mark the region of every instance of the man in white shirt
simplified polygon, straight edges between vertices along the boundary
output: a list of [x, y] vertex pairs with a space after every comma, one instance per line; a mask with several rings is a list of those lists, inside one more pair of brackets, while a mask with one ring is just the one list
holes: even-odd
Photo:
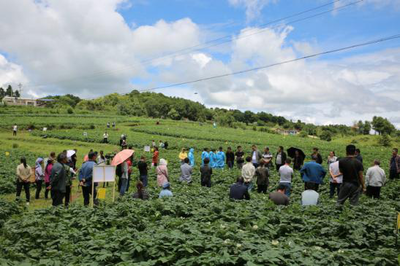
[[17, 130], [18, 128], [16, 124], [14, 124], [13, 129], [13, 136], [17, 136]]
[[365, 179], [365, 185], [367, 189], [366, 193], [368, 197], [380, 199], [380, 193], [381, 187], [385, 184], [386, 180], [386, 178], [385, 171], [381, 168], [380, 167], [380, 161], [378, 160], [374, 160], [374, 166], [370, 167], [367, 171]]
[[309, 182], [307, 183], [306, 184], [306, 190], [302, 192], [302, 198], [301, 202], [302, 206], [304, 206], [317, 205], [319, 200], [319, 193], [314, 190], [314, 183]]
[[255, 174], [256, 169], [252, 163], [252, 159], [250, 156], [246, 158], [246, 162], [247, 162], [242, 168], [242, 176], [244, 180], [244, 185], [248, 188], [249, 192], [253, 187], [253, 185], [252, 180]]
[[280, 179], [280, 185], [284, 185], [286, 187], [285, 194], [289, 197], [290, 197], [291, 191], [291, 182], [293, 175], [293, 170], [290, 166], [291, 162], [291, 159], [287, 158], [285, 161], [285, 165], [280, 167], [279, 169]]
[[330, 182], [330, 198], [334, 198], [333, 197], [335, 193], [335, 189], [337, 191], [337, 195], [339, 195], [340, 187], [343, 181], [343, 176], [339, 169], [339, 160], [337, 160], [337, 161], [330, 164], [329, 167], [330, 177], [331, 175]]
[[103, 143], [108, 143], [108, 136], [109, 136], [107, 132], [106, 131], [103, 135]]

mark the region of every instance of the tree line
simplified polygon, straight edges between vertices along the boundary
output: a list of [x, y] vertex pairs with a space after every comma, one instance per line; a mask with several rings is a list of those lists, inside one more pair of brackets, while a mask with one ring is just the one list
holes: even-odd
[[8, 85], [6, 89], [2, 89], [4, 88], [0, 87], [0, 101], [5, 97], [7, 96], [12, 97], [20, 97], [20, 92], [17, 90], [14, 91], [11, 85]]

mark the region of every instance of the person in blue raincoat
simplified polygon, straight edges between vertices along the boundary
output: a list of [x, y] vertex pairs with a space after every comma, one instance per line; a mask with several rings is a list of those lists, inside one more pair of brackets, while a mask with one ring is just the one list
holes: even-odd
[[188, 158], [190, 162], [190, 166], [194, 167], [195, 165], [194, 150], [192, 147], [189, 151], [188, 156]]
[[216, 160], [215, 163], [215, 168], [224, 168], [225, 164], [226, 156], [224, 152], [223, 153], [223, 149], [224, 148], [220, 147], [218, 152], [215, 155]]
[[209, 158], [209, 153], [208, 148], [204, 148], [204, 149], [201, 155], [202, 165], [204, 165], [204, 162], [205, 158]]
[[209, 161], [210, 159], [209, 165], [211, 168], [215, 168], [216, 167], [215, 162], [216, 162], [216, 158], [215, 155], [216, 157], [215, 149], [212, 149], [209, 153]]

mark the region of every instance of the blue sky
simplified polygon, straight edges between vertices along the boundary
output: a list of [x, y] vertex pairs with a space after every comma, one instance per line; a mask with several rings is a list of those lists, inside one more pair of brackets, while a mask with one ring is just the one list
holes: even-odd
[[[309, 0], [83, 0], [78, 1], [62, 0], [21, 0], [17, 1], [0, 1], [0, 36], [8, 36], [0, 42], [0, 86], [23, 84], [23, 95], [31, 97], [40, 97], [50, 94], [72, 93], [84, 98], [93, 98], [114, 92], [126, 93], [134, 89], [145, 90], [150, 88], [204, 78], [289, 60], [294, 58], [363, 42], [400, 33], [400, 0], [365, 0], [346, 8], [302, 21], [291, 23], [295, 20], [358, 1], [354, 0], [341, 0], [309, 13], [266, 26], [269, 22], [335, 1]], [[280, 66], [239, 75], [182, 86], [176, 86], [156, 91], [172, 96], [178, 96], [198, 101], [210, 107], [237, 108], [243, 110], [262, 111], [319, 124], [340, 123], [351, 124], [356, 120], [371, 120], [374, 115], [380, 115], [388, 118], [400, 128], [400, 39]], [[192, 46], [203, 47], [204, 43], [223, 36], [231, 36], [230, 42], [207, 49], [198, 49], [183, 53], [173, 53]], [[143, 61], [150, 58], [157, 58], [149, 63]], [[246, 36], [251, 32], [259, 32], [250, 36]]]

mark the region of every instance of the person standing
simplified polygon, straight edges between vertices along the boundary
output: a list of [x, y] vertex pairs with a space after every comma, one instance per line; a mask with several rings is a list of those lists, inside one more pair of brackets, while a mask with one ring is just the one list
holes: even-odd
[[[84, 206], [88, 206], [90, 202], [90, 198], [92, 197], [93, 203], [97, 205], [96, 196], [97, 193], [96, 190], [97, 183], [94, 183], [94, 188], [92, 187], [93, 169], [93, 168], [96, 164], [97, 155], [92, 150], [88, 155], [88, 161], [84, 162], [79, 172], [79, 176], [78, 176], [80, 184], [82, 188], [83, 195], [84, 199]], [[94, 192], [92, 196], [89, 196], [93, 193], [92, 192], [92, 188]]]
[[262, 157], [262, 155], [260, 151], [258, 150], [256, 145], [252, 145], [252, 152], [251, 159], [252, 157], [252, 162], [255, 168], [257, 168], [259, 164], [259, 162]]
[[364, 168], [361, 162], [355, 158], [355, 151], [356, 149], [354, 145], [348, 145], [346, 148], [347, 157], [339, 160], [339, 169], [343, 176], [343, 184], [341, 185], [339, 195], [337, 201], [337, 206], [342, 206], [348, 198], [351, 205], [357, 205], [361, 194], [365, 189], [365, 185], [364, 181], [363, 172]]
[[[229, 195], [230, 199], [237, 200], [241, 200], [245, 199], [246, 200], [250, 200], [250, 197], [247, 186], [245, 185], [244, 184], [244, 180], [242, 177], [238, 177], [236, 183], [232, 185], [231, 184]], [[249, 157], [250, 159], [250, 165], [254, 167], [251, 163], [251, 157]]]
[[330, 198], [333, 198], [336, 189], [336, 192], [338, 196], [340, 191], [340, 187], [342, 184], [343, 180], [343, 176], [340, 172], [339, 167], [339, 162], [337, 161], [332, 163], [329, 166], [329, 170], [331, 178], [330, 179]]
[[392, 151], [392, 156], [390, 160], [390, 166], [389, 164], [390, 173], [389, 177], [391, 180], [400, 178], [400, 155], [398, 155], [398, 149], [396, 148], [395, 147]]
[[241, 146], [239, 146], [238, 145], [237, 150], [235, 154], [236, 158], [236, 161], [238, 169], [242, 169], [244, 162], [245, 162], [244, 157], [244, 153]]
[[363, 158], [361, 154], [361, 152], [359, 148], [356, 148], [355, 154], [355, 158], [358, 160], [363, 164]]
[[256, 169], [255, 168], [252, 162], [252, 159], [249, 155], [246, 159], [246, 163], [247, 162], [242, 168], [242, 176], [244, 180], [244, 184], [248, 189], [249, 191], [252, 190], [253, 186], [253, 184], [252, 180], [255, 174]]
[[22, 188], [24, 188], [26, 199], [26, 204], [29, 205], [30, 201], [30, 178], [32, 173], [32, 169], [31, 168], [27, 163], [25, 157], [20, 158], [20, 164], [18, 165], [16, 171], [17, 179], [16, 186], [17, 184], [16, 195], [16, 201], [19, 201], [21, 192], [22, 192]]
[[64, 166], [67, 162], [67, 158], [65, 153], [60, 153], [57, 157], [57, 161], [53, 166], [50, 178], [50, 183], [52, 199], [53, 200], [52, 205], [54, 206], [58, 206], [63, 204], [63, 200], [65, 196], [66, 190], [67, 174]]
[[107, 128], [110, 128], [110, 122], [107, 122]]
[[291, 181], [293, 177], [294, 173], [292, 168], [290, 167], [291, 161], [291, 159], [287, 158], [285, 161], [285, 165], [281, 166], [279, 170], [280, 177], [280, 181], [279, 185], [282, 185], [286, 187], [285, 191], [285, 195], [289, 197], [290, 197], [291, 191]]
[[191, 174], [192, 176], [192, 168], [189, 164], [189, 158], [185, 158], [184, 160], [184, 164], [182, 164], [180, 168], [181, 168], [181, 175], [179, 181], [182, 182], [191, 183], [192, 181]]
[[103, 143], [108, 143], [108, 139], [109, 135], [107, 132], [104, 132], [103, 137]]
[[186, 159], [188, 156], [187, 152], [185, 148], [182, 148], [181, 152], [179, 154], [179, 158], [181, 165], [184, 164], [185, 157]]
[[53, 164], [54, 164], [54, 160], [50, 157], [51, 158], [48, 158], [46, 167], [45, 168], [45, 174], [44, 179], [46, 191], [45, 189], [45, 199], [48, 199], [48, 194], [51, 189], [50, 184], [50, 178], [52, 170]]
[[13, 130], [13, 136], [17, 136], [17, 134], [18, 126], [15, 124], [14, 123]]
[[316, 192], [318, 192], [319, 186], [321, 184], [323, 184], [323, 178], [324, 178], [326, 174], [326, 170], [322, 167], [323, 166], [315, 161], [319, 159], [315, 155], [313, 158], [312, 156], [312, 161], [308, 162], [304, 165], [300, 171], [300, 173], [302, 177], [302, 179], [305, 184], [305, 189], [307, 183], [314, 183], [314, 187]]
[[226, 155], [225, 154], [222, 147], [219, 147], [219, 151], [215, 154], [216, 161], [215, 163], [215, 167], [218, 168], [223, 169], [225, 166]]
[[164, 183], [169, 182], [169, 179], [167, 165], [167, 161], [164, 159], [160, 159], [160, 162], [156, 169], [157, 177], [157, 182], [158, 186], [162, 187]]
[[280, 167], [284, 165], [286, 160], [286, 152], [285, 154], [283, 146], [279, 146], [275, 159], [276, 169], [279, 172]]
[[302, 206], [304, 206], [317, 205], [319, 202], [319, 193], [314, 190], [314, 184], [312, 183], [307, 183], [306, 186], [306, 190], [302, 192], [302, 197], [301, 202]]
[[164, 144], [164, 149], [166, 149], [167, 150], [169, 145], [167, 141], [165, 141]]
[[229, 147], [227, 148], [226, 157], [226, 163], [229, 169], [233, 169], [235, 158], [235, 154], [233, 152], [231, 147]]
[[209, 150], [208, 148], [204, 148], [202, 153], [201, 155], [202, 165], [204, 165], [204, 161], [207, 157], [209, 160]]
[[121, 197], [125, 195], [125, 193], [127, 190], [129, 174], [129, 167], [128, 162], [129, 158], [122, 163], [121, 168], [122, 173], [121, 178], [121, 188], [119, 192]]
[[204, 160], [204, 164], [200, 167], [201, 179], [201, 186], [204, 186], [211, 187], [211, 183], [212, 169], [213, 168], [209, 167], [209, 158], [205, 158]]
[[155, 147], [154, 150], [152, 158], [152, 165], [153, 167], [157, 167], [158, 166], [159, 156], [159, 151], [157, 147]]
[[215, 149], [211, 149], [211, 151], [209, 153], [209, 161], [210, 159], [209, 165], [211, 168], [215, 168], [216, 166], [216, 160], [215, 153]]
[[42, 187], [44, 178], [43, 163], [43, 158], [39, 157], [36, 161], [35, 172], [35, 176], [36, 190], [35, 199], [39, 199], [40, 194]]
[[269, 199], [277, 205], [282, 205], [286, 206], [289, 205], [289, 198], [286, 194], [286, 186], [279, 184], [281, 185], [278, 185], [277, 191], [273, 192], [269, 194]]
[[[64, 166], [66, 173], [66, 182], [65, 199], [64, 204], [65, 202], [65, 207], [68, 207], [71, 200], [71, 196], [73, 180], [75, 179], [76, 174], [75, 170], [76, 170], [75, 166], [76, 161], [73, 160], [74, 155], [68, 160], [67, 158], [67, 162]], [[76, 160], [76, 155], [75, 158]]]
[[193, 148], [190, 148], [188, 155], [189, 161], [190, 166], [192, 167], [196, 166], [195, 165], [194, 149]]
[[329, 169], [330, 164], [336, 162], [337, 160], [337, 158], [334, 151], [331, 151], [327, 159], [328, 169]]
[[257, 192], [260, 193], [264, 193], [264, 195], [267, 191], [269, 183], [269, 170], [266, 166], [265, 168], [265, 161], [262, 159], [261, 158], [259, 165], [259, 166], [256, 170], [255, 174], [257, 178]]
[[139, 178], [142, 183], [144, 187], [147, 187], [148, 183], [148, 164], [147, 164], [145, 156], [141, 156], [141, 158], [139, 162], [138, 163], [139, 174]]
[[270, 151], [269, 147], [265, 147], [264, 152], [264, 154], [262, 156], [264, 163], [265, 167], [270, 168], [272, 167], [272, 160], [273, 156], [271, 152]]
[[[101, 149], [97, 158], [97, 165], [106, 165], [106, 159], [104, 155], [104, 151], [102, 150]], [[70, 165], [70, 166], [74, 168], [74, 167]]]
[[323, 162], [323, 160], [318, 148], [314, 147], [313, 149], [313, 153], [311, 155], [312, 160], [319, 164], [322, 164]]
[[378, 199], [380, 198], [380, 193], [381, 187], [385, 185], [386, 180], [386, 176], [385, 172], [380, 166], [380, 161], [378, 160], [374, 160], [374, 164], [372, 167], [368, 168], [365, 179], [366, 193], [367, 196]]
[[296, 170], [300, 171], [303, 165], [304, 161], [304, 156], [298, 151], [300, 150], [296, 150], [295, 153], [293, 164], [294, 171], [295, 170]]

